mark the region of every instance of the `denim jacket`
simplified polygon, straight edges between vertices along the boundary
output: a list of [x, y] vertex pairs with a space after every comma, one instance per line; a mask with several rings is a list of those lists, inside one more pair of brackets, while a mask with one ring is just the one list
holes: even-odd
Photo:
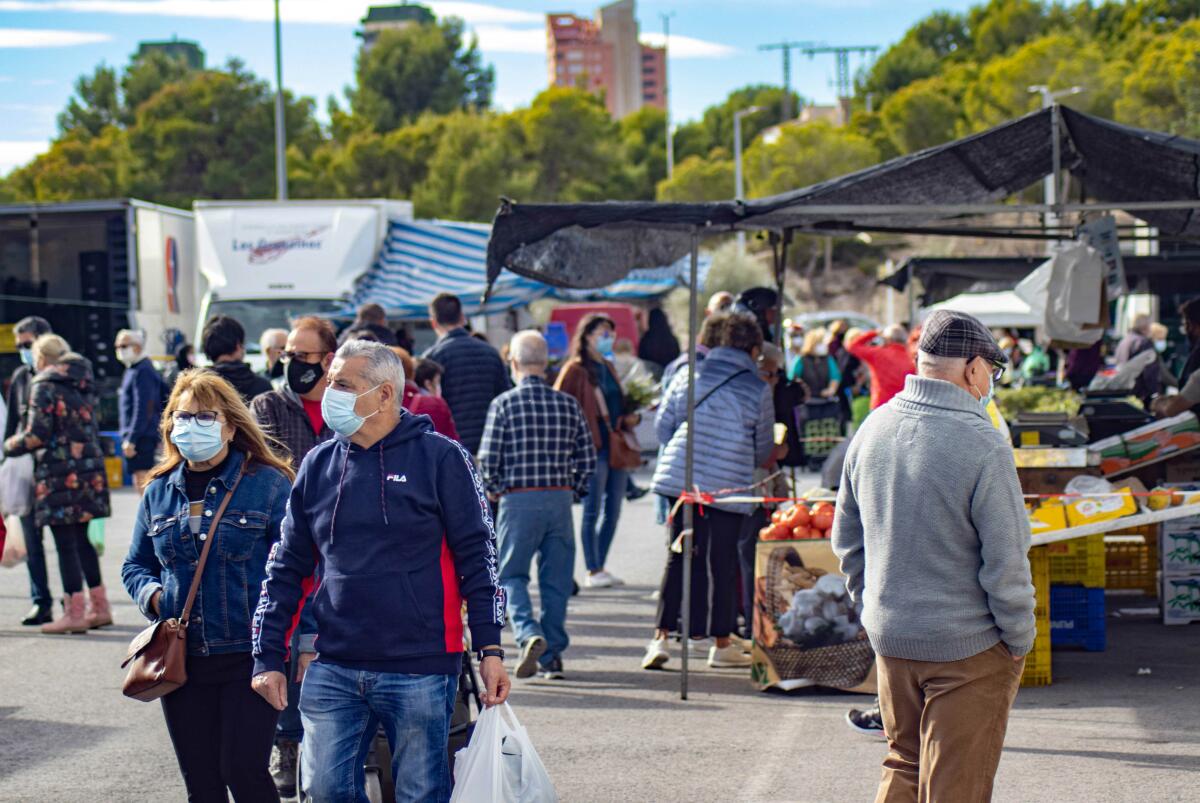
[[[251, 621], [266, 572], [267, 555], [278, 537], [292, 483], [278, 469], [254, 464], [242, 479], [221, 520], [216, 542], [212, 547], [188, 626], [188, 652], [194, 656], [251, 651]], [[182, 464], [167, 476], [157, 478], [146, 488], [136, 519], [131, 546], [122, 569], [122, 579], [127, 591], [147, 619], [155, 620], [150, 601], [156, 591], [162, 590], [159, 606], [161, 618], [180, 617], [211, 519], [243, 465], [245, 453], [233, 451], [225, 471], [208, 484], [200, 535], [193, 538], [188, 523], [188, 503]]]

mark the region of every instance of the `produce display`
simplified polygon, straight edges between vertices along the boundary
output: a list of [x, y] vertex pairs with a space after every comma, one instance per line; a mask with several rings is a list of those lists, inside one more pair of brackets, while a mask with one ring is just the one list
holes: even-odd
[[1101, 470], [1109, 476], [1137, 466], [1154, 462], [1200, 447], [1200, 422], [1194, 413], [1186, 412], [1173, 418], [1157, 421], [1122, 434], [1089, 444], [1089, 450], [1098, 454]]
[[[783, 635], [801, 647], [817, 647], [843, 643], [857, 638], [862, 629], [859, 619], [860, 609], [852, 603], [846, 590], [844, 579], [827, 574], [815, 579], [815, 583], [809, 588], [802, 587], [793, 594], [788, 610], [778, 618], [778, 626]], [[801, 573], [812, 575], [802, 568], [792, 570], [792, 580], [798, 584], [804, 582], [797, 575]]]
[[1080, 397], [1072, 390], [1049, 387], [1030, 386], [1016, 389], [997, 388], [995, 399], [1003, 417], [1010, 421], [1016, 419], [1020, 413], [1065, 413], [1072, 418], [1078, 414], [1080, 406]]
[[834, 505], [829, 502], [819, 502], [810, 507], [806, 504], [799, 503], [790, 508], [775, 511], [772, 515], [770, 524], [759, 531], [759, 539], [764, 541], [785, 540], [827, 539], [832, 528], [834, 517]]

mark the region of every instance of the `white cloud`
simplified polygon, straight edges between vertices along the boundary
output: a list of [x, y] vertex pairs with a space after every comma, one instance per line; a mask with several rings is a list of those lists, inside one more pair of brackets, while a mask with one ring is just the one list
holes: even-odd
[[[30, 0], [0, 0], [0, 11], [60, 11], [83, 13], [203, 18], [261, 22], [274, 20], [273, 4], [262, 0], [48, 0], [41, 2]], [[369, 2], [332, 2], [328, 0], [289, 0], [280, 7], [284, 24], [300, 23], [357, 25], [366, 12]], [[449, 0], [442, 2], [434, 1], [427, 4], [438, 16], [457, 16], [472, 24], [504, 24], [541, 22], [545, 19], [542, 14], [480, 3]]]
[[[672, 59], [697, 59], [726, 58], [736, 54], [737, 50], [731, 46], [690, 37], [672, 34], [669, 38], [668, 56]], [[662, 48], [666, 38], [660, 33], [643, 33], [640, 38], [642, 43]]]
[[544, 28], [515, 28], [498, 25], [476, 25], [473, 30], [478, 37], [480, 50], [490, 53], [507, 53], [544, 54], [546, 50], [546, 34]]
[[75, 46], [110, 41], [112, 36], [106, 33], [44, 29], [0, 28], [0, 49], [13, 48], [47, 48]]
[[48, 149], [50, 144], [48, 140], [26, 141], [0, 140], [0, 175], [6, 174], [14, 168], [26, 163], [39, 154]]

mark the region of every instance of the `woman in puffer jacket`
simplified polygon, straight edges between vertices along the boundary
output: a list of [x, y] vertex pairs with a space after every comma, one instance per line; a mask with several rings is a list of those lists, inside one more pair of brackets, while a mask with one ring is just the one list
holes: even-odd
[[[707, 493], [748, 488], [754, 481], [754, 470], [768, 459], [773, 449], [774, 402], [770, 386], [759, 376], [757, 362], [763, 343], [762, 331], [753, 317], [730, 313], [716, 323], [718, 347], [711, 349], [697, 373], [695, 388], [694, 486]], [[709, 653], [710, 667], [748, 667], [750, 659], [730, 637], [736, 626], [738, 554], [737, 545], [744, 518], [752, 510], [752, 505], [723, 502], [719, 500], [697, 511], [694, 520], [690, 633], [691, 640], [716, 639]], [[684, 488], [687, 432], [687, 371], [679, 371], [667, 391], [656, 418], [656, 434], [665, 446], [655, 472], [651, 488], [667, 498], [673, 509]], [[683, 584], [683, 555], [669, 551], [660, 591], [656, 631], [642, 663], [643, 669], [660, 669], [669, 659], [666, 640], [680, 620]], [[682, 505], [672, 518], [672, 542], [684, 530]]]
[[70, 351], [69, 343], [55, 334], [39, 336], [32, 348], [36, 374], [30, 385], [30, 404], [23, 428], [4, 443], [5, 453], [11, 457], [33, 452], [35, 461], [35, 519], [37, 528], [50, 526], [56, 546], [65, 597], [63, 615], [42, 627], [42, 632], [51, 634], [78, 633], [113, 623], [111, 611], [102, 581], [98, 556], [87, 535], [89, 521], [110, 516], [110, 502], [102, 447], [94, 412], [97, 400], [91, 365], [87, 359]]

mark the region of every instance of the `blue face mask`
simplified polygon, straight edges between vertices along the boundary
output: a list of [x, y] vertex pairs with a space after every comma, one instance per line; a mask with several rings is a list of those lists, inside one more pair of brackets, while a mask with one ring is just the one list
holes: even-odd
[[174, 421], [170, 438], [187, 462], [200, 463], [211, 460], [221, 451], [225, 444], [222, 436], [223, 427], [219, 421], [209, 426], [204, 426], [194, 421], [186, 422]]
[[596, 342], [597, 351], [606, 358], [610, 358], [613, 356], [614, 336], [606, 333], [601, 335]]
[[19, 348], [19, 354], [20, 358], [23, 363], [32, 370], [35, 365], [34, 357], [32, 352], [32, 348]]
[[989, 373], [988, 382], [988, 392], [979, 399], [981, 404], [985, 409], [989, 406], [994, 397], [995, 390], [994, 381], [991, 375]]
[[334, 431], [347, 437], [352, 436], [362, 427], [366, 419], [378, 412], [378, 410], [367, 416], [360, 416], [354, 411], [357, 399], [376, 390], [380, 384], [361, 394], [331, 388], [327, 388], [322, 399], [322, 414], [325, 421]]

